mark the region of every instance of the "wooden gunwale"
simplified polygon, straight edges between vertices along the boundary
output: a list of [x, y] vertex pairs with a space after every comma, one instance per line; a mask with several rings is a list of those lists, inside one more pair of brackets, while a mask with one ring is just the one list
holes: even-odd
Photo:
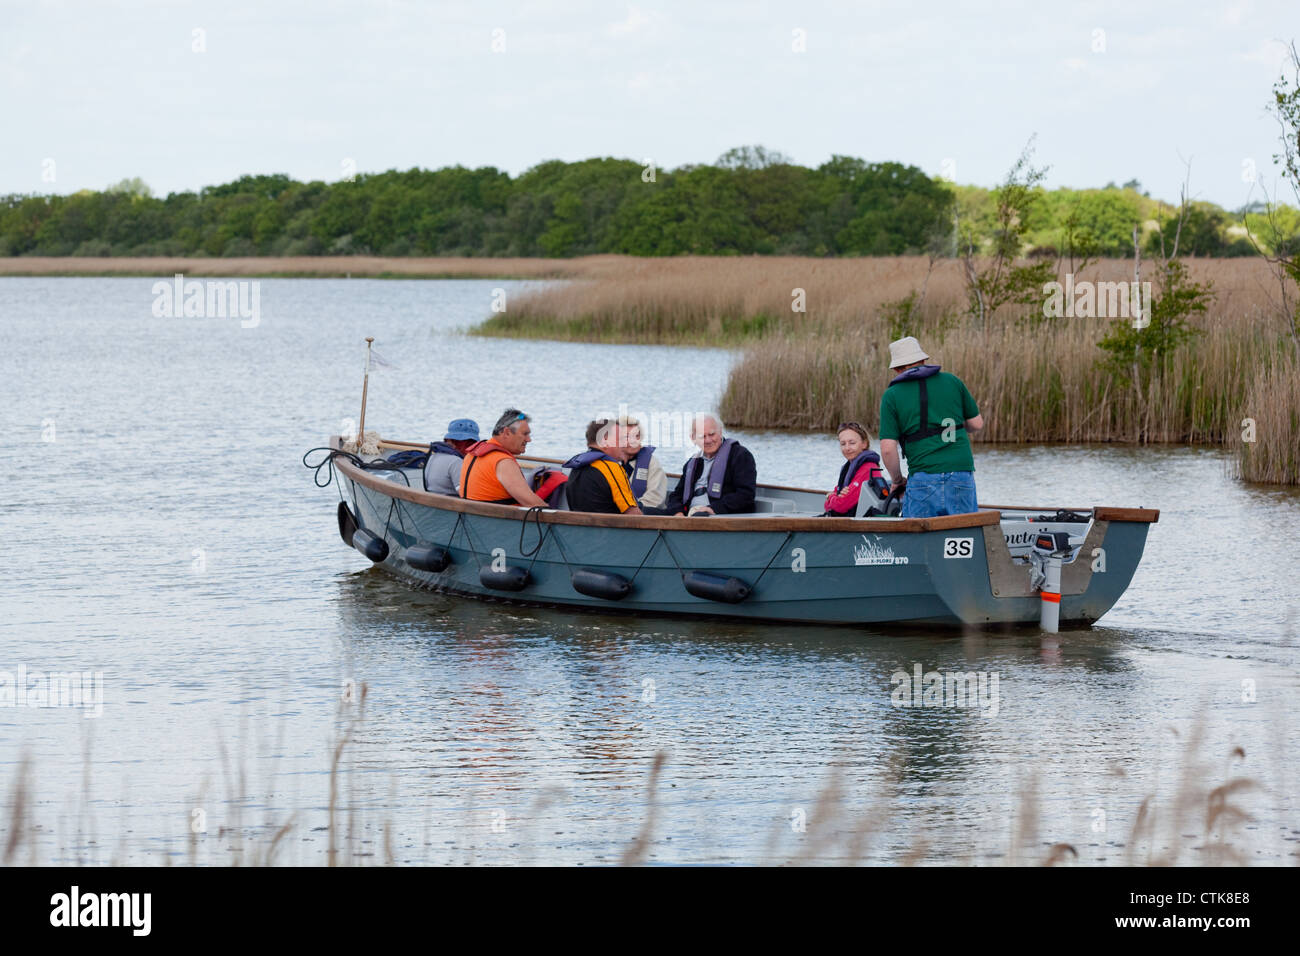
[[[1159, 509], [1102, 506], [1065, 509], [1056, 506], [1022, 506], [980, 505], [980, 511], [972, 514], [919, 519], [840, 518], [799, 518], [736, 516], [717, 516], [694, 520], [675, 517], [603, 515], [577, 512], [547, 510], [539, 513], [542, 521], [558, 524], [662, 530], [862, 531], [911, 533], [991, 525], [1000, 522], [1000, 511], [1033, 511], [1049, 514], [1058, 510], [1071, 510], [1090, 514], [1097, 520], [1145, 523], [1157, 523]], [[513, 506], [469, 501], [403, 487], [369, 474], [345, 460], [337, 460], [336, 466], [352, 480], [368, 487], [414, 503], [446, 510], [517, 520], [521, 520], [527, 510]], [[429, 444], [381, 439], [380, 447], [426, 450]], [[794, 486], [759, 484], [760, 488], [824, 495], [825, 491]], [[524, 455], [519, 460], [559, 466], [564, 463], [558, 459]], [[342, 440], [336, 435], [331, 441], [331, 447], [339, 448]]]

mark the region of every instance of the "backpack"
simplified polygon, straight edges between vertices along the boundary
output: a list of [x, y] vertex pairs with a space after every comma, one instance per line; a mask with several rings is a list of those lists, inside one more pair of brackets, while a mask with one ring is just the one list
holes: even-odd
[[425, 451], [407, 450], [393, 453], [384, 460], [397, 468], [424, 468], [431, 452]]

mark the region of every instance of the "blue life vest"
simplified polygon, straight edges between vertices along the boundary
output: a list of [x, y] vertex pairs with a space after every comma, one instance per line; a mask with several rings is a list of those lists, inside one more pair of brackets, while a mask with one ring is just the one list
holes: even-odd
[[407, 450], [393, 453], [385, 460], [397, 468], [424, 468], [431, 453], [413, 450]]
[[436, 441], [430, 445], [430, 454], [450, 454], [460, 458], [464, 458], [464, 453], [453, 446], [443, 441]]
[[651, 457], [656, 446], [642, 446], [633, 460], [628, 463], [629, 473], [629, 482], [634, 495], [639, 500], [645, 493], [647, 489], [648, 471]]
[[[923, 365], [905, 371], [894, 378], [889, 384], [891, 386], [909, 381], [917, 381], [919, 389], [920, 417], [919, 427], [908, 433], [900, 436], [899, 441], [905, 456], [907, 442], [919, 440], [941, 434], [946, 429], [943, 424], [936, 425], [929, 423], [929, 409], [926, 379], [938, 373], [942, 368], [938, 365]], [[956, 422], [954, 429], [965, 429], [965, 422]]]
[[[708, 487], [704, 490], [709, 500], [719, 500], [722, 496], [722, 486], [731, 447], [737, 443], [735, 439], [725, 439], [713, 459]], [[691, 500], [695, 497], [696, 476], [702, 472], [702, 454], [688, 459], [683, 468], [683, 478], [684, 496], [683, 507], [689, 510]]]
[[835, 489], [837, 494], [842, 493], [864, 463], [869, 462], [879, 465], [880, 459], [877, 453], [868, 449], [860, 453], [853, 459], [845, 463], [840, 472]]
[[573, 469], [589, 465], [599, 460], [608, 460], [616, 463], [622, 466], [623, 463], [609, 456], [605, 452], [595, 449], [590, 449], [587, 451], [574, 456], [564, 463], [563, 467]]

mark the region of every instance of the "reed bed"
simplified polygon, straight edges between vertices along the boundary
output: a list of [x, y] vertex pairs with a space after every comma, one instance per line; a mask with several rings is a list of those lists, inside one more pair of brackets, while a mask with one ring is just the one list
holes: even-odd
[[1300, 365], [1279, 363], [1250, 379], [1242, 407], [1244, 414], [1241, 431], [1236, 437], [1236, 475], [1247, 481], [1278, 484], [1300, 484]]
[[[1208, 312], [1190, 321], [1201, 334], [1160, 362], [1156, 375], [1115, 375], [1102, 361], [1107, 355], [1097, 346], [1111, 328], [1111, 318], [1075, 317], [1044, 318], [1036, 307], [1006, 306], [979, 326], [967, 314], [962, 262], [914, 257], [819, 260], [787, 257], [694, 258], [621, 262], [613, 257], [578, 281], [529, 293], [475, 330], [480, 334], [573, 340], [744, 347], [721, 400], [722, 416], [737, 427], [827, 429], [847, 418], [875, 427], [881, 392], [888, 383], [888, 341], [905, 334], [915, 334], [936, 360], [965, 379], [988, 422], [980, 440], [1015, 442], [1185, 442], [1246, 447], [1238, 440], [1244, 417], [1262, 422], [1239, 473], [1248, 480], [1296, 482], [1298, 346], [1278, 304], [1278, 281], [1262, 260], [1186, 260], [1190, 280], [1212, 284], [1214, 296]], [[1101, 260], [1076, 273], [1075, 281], [1132, 281], [1134, 264], [1127, 260]], [[1143, 278], [1151, 280], [1155, 269], [1147, 262]], [[1071, 266], [1061, 262], [1059, 281]]]
[[[1035, 330], [1001, 327], [982, 332], [965, 327], [921, 339], [934, 360], [962, 377], [979, 403], [987, 421], [979, 440], [1012, 442], [1095, 441], [1225, 443], [1239, 433], [1242, 416], [1249, 407], [1264, 407], [1276, 431], [1261, 432], [1261, 445], [1285, 433], [1285, 380], [1300, 378], [1300, 367], [1275, 336], [1258, 327], [1230, 328], [1217, 324], [1172, 359], [1164, 373], [1136, 386], [1115, 377], [1101, 363], [1095, 343], [1104, 332], [1096, 325], [1074, 324]], [[773, 339], [750, 347], [732, 370], [722, 404], [722, 414], [730, 424], [827, 430], [844, 419], [858, 419], [874, 429], [881, 395], [890, 380], [887, 345], [877, 336], [861, 333], [820, 337]], [[1266, 398], [1249, 398], [1252, 368], [1275, 369], [1276, 383]]]
[[[757, 339], [854, 331], [889, 332], [884, 316], [892, 304], [924, 288], [921, 311], [956, 321], [967, 300], [961, 262], [953, 260], [930, 261], [923, 257], [820, 259], [796, 257], [687, 257], [647, 259], [607, 256], [572, 260], [575, 277], [586, 280], [535, 291], [512, 300], [506, 313], [494, 315], [476, 330], [481, 334], [591, 341], [728, 346], [748, 344]], [[1266, 263], [1251, 259], [1187, 260], [1192, 280], [1213, 282], [1217, 296], [1211, 313], [1234, 324], [1255, 321], [1259, 314], [1272, 311], [1277, 285]], [[1102, 260], [1077, 273], [1076, 280], [1132, 280], [1133, 266], [1128, 260]], [[793, 311], [796, 289], [804, 290], [804, 312]], [[1153, 270], [1148, 262], [1143, 275], [1149, 279]], [[1061, 323], [1085, 321], [1062, 318]]]

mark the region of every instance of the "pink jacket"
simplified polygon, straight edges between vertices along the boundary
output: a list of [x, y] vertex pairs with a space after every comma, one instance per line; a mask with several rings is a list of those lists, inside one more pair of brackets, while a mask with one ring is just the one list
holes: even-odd
[[850, 515], [855, 513], [859, 500], [861, 485], [873, 477], [884, 475], [879, 465], [872, 462], [863, 462], [847, 486], [831, 491], [826, 498], [825, 511]]

